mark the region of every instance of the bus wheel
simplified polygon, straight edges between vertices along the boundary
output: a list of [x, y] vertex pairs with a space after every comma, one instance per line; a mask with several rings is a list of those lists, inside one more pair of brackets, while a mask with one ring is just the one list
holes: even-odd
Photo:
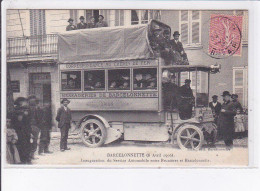
[[101, 122], [95, 119], [90, 119], [81, 123], [81, 131], [80, 129], [81, 134], [81, 138], [84, 144], [89, 147], [99, 147], [104, 144], [105, 140], [107, 136], [106, 128], [104, 126]]
[[204, 141], [204, 137], [203, 133], [200, 128], [194, 125], [189, 124], [181, 127], [179, 129], [177, 133], [177, 140], [178, 146], [182, 149], [186, 149], [199, 150], [201, 147]]

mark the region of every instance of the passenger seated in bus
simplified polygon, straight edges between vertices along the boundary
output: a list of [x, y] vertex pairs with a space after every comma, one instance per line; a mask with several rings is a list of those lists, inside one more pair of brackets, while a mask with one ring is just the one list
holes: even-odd
[[73, 78], [69, 78], [66, 85], [64, 87], [65, 90], [72, 90], [76, 88], [75, 80]]
[[123, 84], [118, 88], [123, 89], [129, 89], [129, 85], [128, 81], [124, 81]]
[[85, 91], [90, 90], [94, 90], [95, 89], [95, 85], [96, 83], [93, 77], [93, 74], [92, 73], [88, 73], [87, 76], [87, 78], [85, 82], [84, 89]]
[[117, 84], [116, 81], [112, 81], [109, 87], [109, 89], [116, 89], [117, 88]]
[[90, 28], [96, 28], [95, 18], [92, 16], [90, 18], [90, 23], [87, 24], [87, 27]]
[[96, 83], [94, 87], [96, 89], [101, 89], [102, 87], [102, 85], [100, 81], [96, 82]]
[[143, 75], [139, 73], [135, 75], [134, 84], [134, 88], [137, 89], [142, 89], [144, 86], [144, 82]]
[[185, 80], [185, 84], [179, 88], [179, 93], [180, 99], [178, 107], [179, 111], [179, 115], [182, 120], [186, 120], [191, 118], [192, 116], [192, 108], [194, 104], [194, 98], [192, 90], [190, 87], [191, 80], [187, 79]]
[[163, 82], [162, 86], [163, 94], [163, 105], [165, 110], [167, 110], [171, 111], [178, 108], [178, 104], [179, 90], [179, 86], [175, 84], [175, 75], [171, 75], [170, 79], [167, 81]]
[[147, 89], [156, 89], [156, 85], [155, 81], [151, 81], [149, 85], [148, 87], [147, 85]]

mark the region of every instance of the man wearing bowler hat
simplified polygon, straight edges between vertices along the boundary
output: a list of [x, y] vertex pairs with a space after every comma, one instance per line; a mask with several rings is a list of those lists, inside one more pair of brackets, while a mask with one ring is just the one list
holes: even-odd
[[79, 20], [80, 18], [80, 21], [77, 25], [77, 29], [80, 30], [80, 29], [84, 29], [88, 28], [87, 23], [84, 22], [85, 19], [84, 16], [80, 16]]
[[68, 133], [71, 126], [70, 127], [71, 119], [71, 112], [69, 108], [68, 109], [68, 105], [70, 102], [69, 100], [65, 98], [66, 99], [62, 99], [61, 102], [62, 105], [58, 110], [56, 118], [56, 121], [58, 121], [58, 128], [60, 128], [61, 136], [60, 145], [60, 149], [62, 152], [66, 150], [71, 150], [67, 146]]
[[215, 123], [217, 123], [217, 119], [219, 115], [221, 108], [221, 104], [222, 103], [218, 102], [218, 97], [217, 95], [213, 95], [212, 98], [212, 102], [209, 103], [209, 106], [211, 109], [215, 119]]
[[74, 20], [71, 18], [69, 19], [68, 20], [69, 24], [66, 28], [66, 31], [76, 30], [77, 29], [75, 25], [73, 23]]
[[222, 95], [223, 97], [224, 103], [222, 104], [218, 120], [218, 132], [219, 138], [224, 140], [225, 144], [227, 147], [231, 147], [233, 146], [234, 130], [234, 117], [236, 114], [236, 112], [233, 103], [229, 100], [231, 99], [231, 95], [228, 91], [224, 91]]
[[173, 38], [175, 38], [171, 40], [171, 45], [174, 51], [178, 52], [183, 59], [184, 61], [188, 61], [187, 55], [184, 50], [183, 45], [179, 40], [180, 33], [177, 31], [176, 30], [173, 34]]

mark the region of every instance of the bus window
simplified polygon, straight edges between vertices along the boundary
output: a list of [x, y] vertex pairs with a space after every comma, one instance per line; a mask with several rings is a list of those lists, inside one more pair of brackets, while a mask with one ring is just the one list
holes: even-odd
[[84, 91], [94, 91], [105, 90], [105, 71], [103, 70], [94, 70], [92, 71], [84, 71]]
[[135, 69], [133, 70], [134, 86], [134, 90], [152, 90], [157, 89], [157, 69], [155, 68], [141, 68], [139, 69]]
[[80, 91], [81, 89], [81, 72], [79, 71], [71, 71], [67, 72], [61, 72], [61, 90], [64, 91]]
[[111, 90], [130, 90], [130, 69], [116, 69], [114, 70], [109, 70], [108, 73], [108, 89]]

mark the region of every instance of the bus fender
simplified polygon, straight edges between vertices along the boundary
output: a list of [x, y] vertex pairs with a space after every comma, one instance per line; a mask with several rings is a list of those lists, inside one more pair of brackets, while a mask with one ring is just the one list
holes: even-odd
[[111, 127], [105, 118], [99, 115], [93, 115], [89, 114], [91, 115], [87, 115], [83, 117], [80, 121], [78, 125], [78, 128], [80, 128], [81, 123], [84, 121], [86, 121], [90, 119], [94, 119], [98, 120], [103, 123], [103, 124], [105, 127], [107, 131], [107, 136], [104, 144], [107, 144], [112, 142], [120, 138], [122, 134], [121, 132], [113, 128], [111, 128]]

